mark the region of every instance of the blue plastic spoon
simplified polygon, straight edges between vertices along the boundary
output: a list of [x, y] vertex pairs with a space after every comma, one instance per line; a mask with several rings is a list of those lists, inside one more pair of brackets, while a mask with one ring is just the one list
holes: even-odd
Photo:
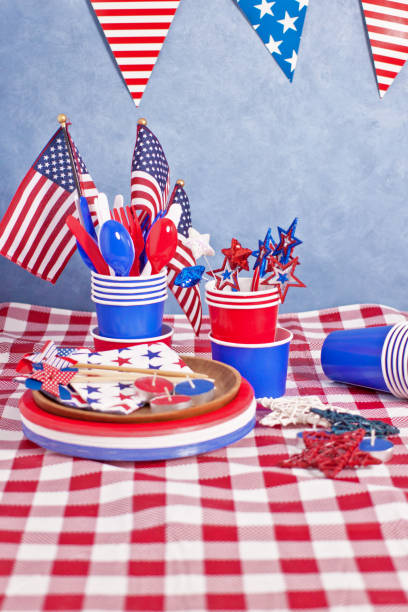
[[81, 195], [79, 204], [82, 217], [83, 224], [87, 232], [97, 241], [97, 237], [95, 229], [89, 209], [88, 203], [86, 197], [82, 196]]
[[113, 220], [109, 220], [104, 222], [100, 230], [99, 237], [99, 247], [106, 262], [114, 271], [116, 276], [128, 276], [133, 262], [135, 253], [133, 243], [128, 232], [121, 223]]

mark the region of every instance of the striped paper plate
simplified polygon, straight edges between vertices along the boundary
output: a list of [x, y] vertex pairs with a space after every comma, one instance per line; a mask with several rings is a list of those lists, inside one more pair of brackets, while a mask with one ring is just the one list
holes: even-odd
[[116, 461], [146, 461], [176, 458], [204, 453], [224, 447], [242, 438], [251, 431], [255, 423], [256, 404], [251, 386], [244, 379], [237, 396], [230, 403], [214, 412], [191, 418], [168, 422], [124, 424], [93, 422], [69, 419], [45, 412], [35, 404], [30, 390], [25, 393], [19, 403], [24, 434], [28, 439], [42, 447], [62, 454], [90, 459]]

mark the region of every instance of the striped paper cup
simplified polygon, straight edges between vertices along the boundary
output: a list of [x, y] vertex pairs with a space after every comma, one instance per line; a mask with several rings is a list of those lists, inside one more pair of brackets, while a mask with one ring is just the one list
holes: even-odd
[[253, 386], [256, 398], [269, 397], [277, 398], [285, 394], [290, 343], [293, 337], [292, 333], [288, 330], [278, 327], [276, 331], [276, 340], [270, 343], [250, 344], [242, 344], [223, 341], [216, 338], [210, 334], [209, 336], [211, 343], [213, 359], [235, 367], [241, 374]]
[[325, 374], [333, 380], [347, 384], [356, 385], [387, 392], [404, 399], [408, 398], [408, 322], [402, 322], [395, 325], [336, 331], [329, 334], [326, 338], [322, 347], [321, 356], [322, 367]]
[[[161, 284], [166, 277], [166, 271], [157, 275], [146, 276], [139, 282], [140, 277], [110, 277], [92, 273], [91, 280], [91, 299], [95, 304], [98, 322], [99, 335], [115, 339], [140, 339], [156, 337], [161, 335], [164, 309], [164, 303], [167, 298], [167, 286], [149, 285], [149, 281], [160, 279]], [[108, 280], [102, 289], [94, 284], [102, 278]], [[129, 278], [132, 286], [125, 292], [126, 284]]]
[[100, 335], [98, 327], [91, 330], [91, 334], [93, 338], [95, 351], [102, 351], [107, 350], [120, 349], [147, 343], [152, 344], [162, 342], [171, 347], [172, 338], [174, 331], [170, 325], [163, 323], [160, 335], [150, 338], [135, 339], [111, 338]]
[[[222, 341], [244, 344], [273, 342], [275, 338], [276, 326], [280, 299], [278, 289], [274, 287], [263, 287], [258, 291], [220, 291], [215, 288], [215, 281], [209, 281], [206, 285], [205, 294], [209, 312], [212, 336]], [[245, 280], [249, 284], [250, 279], [240, 279], [240, 286], [246, 287]]]

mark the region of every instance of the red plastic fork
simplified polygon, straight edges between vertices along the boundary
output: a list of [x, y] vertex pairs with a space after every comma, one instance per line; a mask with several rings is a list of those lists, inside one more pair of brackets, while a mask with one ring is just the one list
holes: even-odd
[[136, 276], [140, 274], [140, 268], [139, 257], [144, 249], [144, 241], [142, 231], [137, 216], [133, 215], [132, 210], [130, 206], [125, 206], [127, 207], [114, 208], [112, 212], [113, 219], [121, 223], [126, 228], [130, 235], [134, 246], [135, 254], [133, 263], [129, 273], [130, 276]]

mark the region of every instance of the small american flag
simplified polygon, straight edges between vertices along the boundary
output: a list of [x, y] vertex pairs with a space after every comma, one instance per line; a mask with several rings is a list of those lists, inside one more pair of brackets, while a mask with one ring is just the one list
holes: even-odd
[[157, 214], [165, 210], [167, 198], [169, 190], [169, 166], [161, 145], [155, 135], [144, 125], [138, 123], [137, 128], [136, 142], [132, 160], [131, 183], [131, 202], [137, 209], [142, 211], [140, 218], [141, 223], [147, 215], [152, 223]]
[[[16, 192], [0, 224], [0, 254], [42, 279], [55, 283], [76, 249], [76, 241], [64, 221], [69, 214], [78, 218], [76, 203], [78, 197], [63, 129], [59, 128], [45, 147], [31, 167]], [[93, 204], [98, 193], [82, 159], [71, 139], [84, 196], [87, 197], [91, 212], [93, 211]]]
[[202, 308], [200, 291], [197, 285], [189, 288], [183, 288], [174, 284], [175, 278], [184, 267], [189, 266], [196, 266], [196, 261], [190, 249], [184, 242], [188, 236], [188, 231], [191, 226], [191, 217], [189, 200], [184, 189], [181, 185], [176, 184], [172, 193], [166, 215], [170, 210], [173, 204], [179, 204], [181, 207], [181, 216], [177, 227], [178, 233], [178, 243], [176, 253], [174, 257], [168, 265], [168, 285], [190, 322], [196, 335], [198, 335], [200, 330], [202, 319]]
[[58, 348], [53, 341], [47, 341], [39, 352], [25, 355], [24, 359], [38, 364], [44, 362], [56, 368], [63, 368], [70, 367], [70, 362], [63, 358], [76, 351], [79, 349], [67, 349], [67, 350]]

